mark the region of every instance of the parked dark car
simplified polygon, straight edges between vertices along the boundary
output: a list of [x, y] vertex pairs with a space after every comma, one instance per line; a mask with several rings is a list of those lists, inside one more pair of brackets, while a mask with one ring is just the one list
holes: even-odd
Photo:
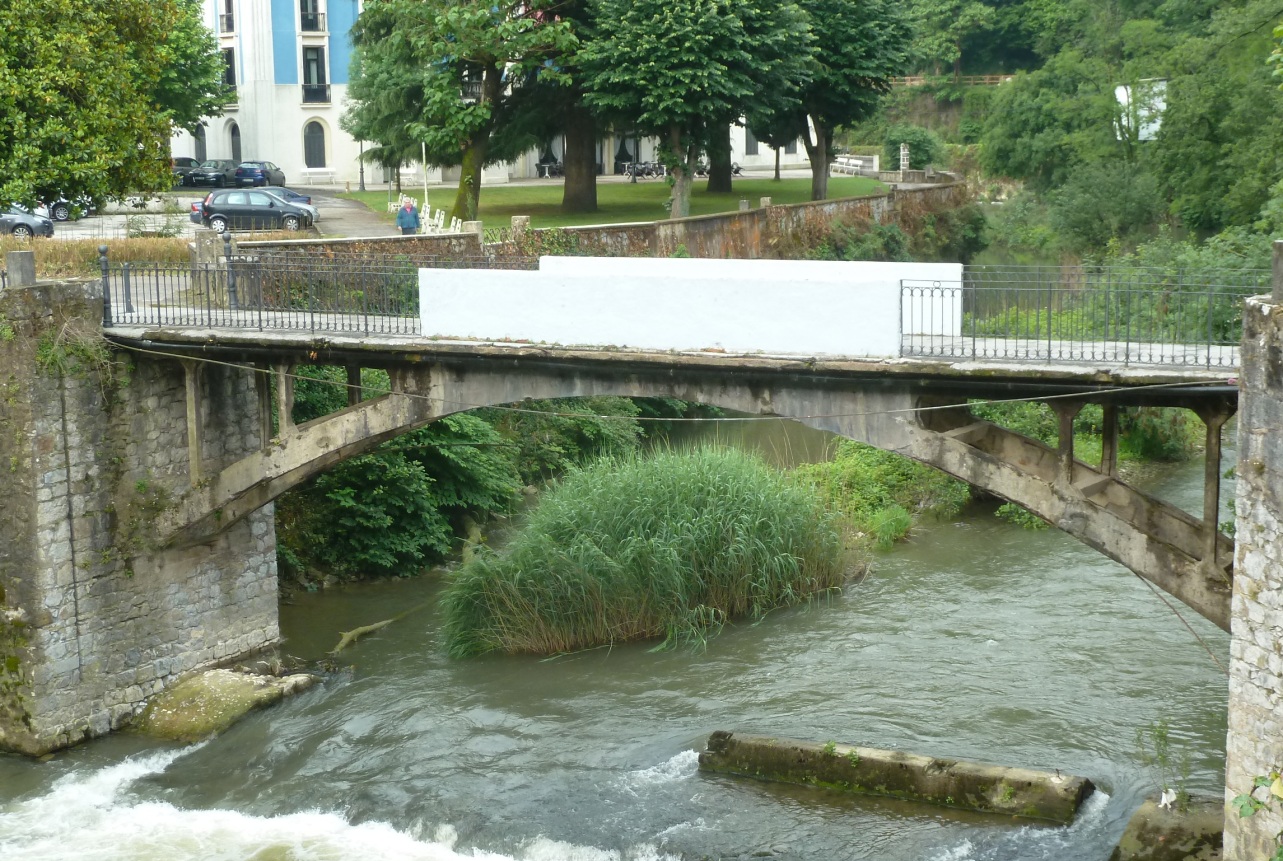
[[49, 218], [37, 215], [23, 208], [16, 206], [10, 206], [0, 212], [0, 233], [10, 234], [20, 238], [31, 238], [35, 236], [53, 237], [54, 233], [53, 221]]
[[244, 186], [284, 186], [286, 182], [285, 174], [278, 166], [269, 161], [243, 161], [238, 166], [236, 172], [236, 184]]
[[279, 186], [262, 186], [263, 190], [282, 198], [285, 202], [300, 206], [310, 212], [314, 223], [320, 221], [320, 214], [310, 195]]
[[182, 178], [186, 176], [190, 171], [199, 166], [200, 162], [197, 159], [189, 157], [171, 157], [171, 167], [175, 182], [181, 184]]
[[186, 186], [213, 186], [218, 187], [236, 185], [236, 178], [237, 162], [227, 159], [211, 159], [203, 162], [183, 177], [182, 184]]
[[222, 233], [228, 230], [282, 230], [293, 231], [312, 226], [312, 216], [307, 210], [289, 203], [269, 192], [258, 189], [214, 190], [199, 204], [194, 204], [191, 219]]

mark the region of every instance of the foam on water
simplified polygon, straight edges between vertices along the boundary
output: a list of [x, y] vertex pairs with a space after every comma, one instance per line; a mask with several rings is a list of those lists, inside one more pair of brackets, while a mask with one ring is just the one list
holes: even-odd
[[995, 833], [986, 837], [970, 837], [931, 856], [931, 861], [1004, 861], [1015, 857], [1025, 861], [1079, 861], [1081, 834], [1102, 828], [1110, 795], [1097, 789], [1082, 805], [1073, 822], [1068, 826], [1056, 828], [1030, 826]]
[[646, 787], [668, 784], [692, 777], [698, 771], [699, 753], [693, 750], [684, 750], [665, 761], [649, 768], [630, 772], [624, 780], [624, 788], [633, 792]]
[[207, 861], [334, 861], [375, 858], [385, 861], [598, 861], [671, 861], [653, 846], [640, 845], [619, 853], [534, 837], [512, 856], [479, 850], [456, 849], [457, 835], [451, 825], [437, 827], [430, 837], [419, 836], [378, 821], [354, 825], [335, 813], [313, 811], [267, 817], [254, 816], [228, 810], [183, 810], [165, 802], [131, 800], [128, 790], [133, 781], [163, 771], [175, 760], [195, 747], [139, 756], [100, 770], [64, 776], [43, 796], [16, 801], [0, 809], [0, 858], [10, 861], [168, 861], [178, 858], [197, 858]]

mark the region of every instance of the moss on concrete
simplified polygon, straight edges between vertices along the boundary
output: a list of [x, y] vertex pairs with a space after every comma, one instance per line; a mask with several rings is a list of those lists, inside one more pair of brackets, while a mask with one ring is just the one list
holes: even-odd
[[880, 795], [950, 807], [1064, 823], [1071, 820], [1084, 799], [1095, 789], [1086, 778], [1064, 774], [938, 758], [829, 742], [824, 745], [801, 741], [734, 734], [720, 730], [710, 737], [707, 750], [700, 754], [701, 769], [865, 794]]
[[277, 702], [285, 696], [308, 688], [318, 679], [314, 676], [302, 675], [275, 677], [218, 669], [190, 675], [152, 699], [132, 725], [136, 731], [159, 738], [186, 743], [192, 743], [222, 732], [252, 710]]
[[1209, 799], [1192, 802], [1185, 813], [1161, 808], [1153, 800], [1144, 802], [1131, 819], [1118, 845], [1110, 856], [1110, 861], [1219, 861], [1222, 856], [1222, 835], [1225, 819], [1224, 803], [1219, 800]]

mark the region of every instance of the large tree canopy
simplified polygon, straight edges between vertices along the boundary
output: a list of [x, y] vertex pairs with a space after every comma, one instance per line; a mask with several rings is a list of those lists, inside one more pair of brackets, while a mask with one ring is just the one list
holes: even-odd
[[490, 0], [368, 0], [352, 32], [357, 53], [348, 94], [353, 103], [343, 125], [353, 135], [409, 157], [419, 143], [425, 147], [430, 163], [462, 166], [452, 217], [476, 219], [483, 166], [514, 157], [536, 141], [519, 134], [505, 134], [520, 129], [511, 122], [529, 84], [536, 79], [562, 76], [551, 60], [573, 48], [575, 39], [569, 23], [558, 19], [548, 1], [494, 3]]
[[222, 88], [207, 73], [215, 45], [199, 22], [197, 3], [187, 0], [0, 0], [0, 185], [0, 203], [19, 202], [29, 205], [61, 195], [86, 195], [98, 199], [167, 188], [172, 184], [168, 145], [174, 123], [190, 127], [200, 115], [215, 112]]
[[709, 132], [751, 112], [761, 100], [785, 91], [792, 83], [807, 79], [811, 56], [811, 31], [801, 10], [789, 0], [602, 0], [597, 4], [598, 36], [585, 44], [577, 57], [585, 73], [586, 102], [604, 112], [632, 118], [638, 132], [658, 138], [672, 178], [671, 215], [678, 218], [689, 214], [690, 185], [698, 155], [708, 146]]

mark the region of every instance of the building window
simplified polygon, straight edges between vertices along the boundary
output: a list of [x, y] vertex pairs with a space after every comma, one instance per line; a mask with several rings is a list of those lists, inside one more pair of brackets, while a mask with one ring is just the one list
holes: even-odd
[[233, 10], [233, 4], [234, 0], [224, 0], [223, 9], [219, 15], [219, 32], [225, 34], [235, 33], [235, 20]]
[[195, 159], [199, 162], [203, 162], [208, 159], [207, 152], [207, 143], [205, 125], [201, 124], [196, 129], [194, 133], [195, 147]]
[[238, 163], [242, 161], [241, 136], [238, 124], [232, 122], [229, 132], [230, 140], [231, 156], [232, 160]]
[[759, 143], [751, 130], [746, 127], [745, 132], [746, 139], [745, 146], [745, 156], [755, 156], [759, 154]]
[[311, 121], [305, 125], [303, 136], [304, 143], [305, 164], [307, 168], [322, 168], [326, 167], [325, 144], [325, 133], [322, 124], [316, 121]]
[[325, 66], [325, 49], [321, 47], [304, 47], [303, 52], [303, 79], [302, 90], [304, 103], [328, 103], [330, 99]]
[[793, 139], [785, 145], [784, 150], [785, 154], [797, 154], [797, 139]]
[[300, 0], [300, 29], [304, 32], [324, 32], [326, 28], [325, 14], [320, 11], [320, 0]]
[[236, 79], [235, 48], [223, 48], [222, 53], [224, 62], [223, 83], [232, 90], [234, 95], [237, 83]]

